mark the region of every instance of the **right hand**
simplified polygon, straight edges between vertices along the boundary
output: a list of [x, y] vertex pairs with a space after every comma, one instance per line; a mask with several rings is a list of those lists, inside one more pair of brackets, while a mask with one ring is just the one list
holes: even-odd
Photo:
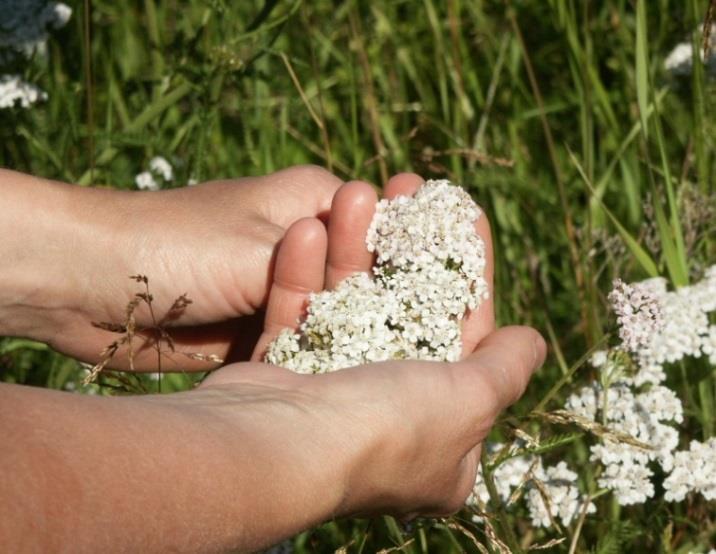
[[[460, 509], [474, 486], [482, 444], [499, 413], [521, 396], [531, 375], [545, 360], [546, 346], [540, 335], [530, 327], [504, 327], [487, 336], [473, 353], [457, 363], [406, 361], [377, 363], [319, 375], [301, 375], [273, 366], [255, 363], [234, 364], [212, 374], [198, 391], [189, 394], [197, 403], [201, 394], [219, 395], [224, 401], [211, 403], [221, 410], [223, 419], [241, 418], [243, 391], [249, 391], [251, 400], [262, 406], [262, 417], [257, 419], [261, 431], [271, 435], [271, 442], [298, 450], [281, 462], [282, 471], [296, 472], [295, 479], [324, 471], [337, 490], [326, 491], [326, 496], [336, 498], [335, 515], [390, 513], [402, 518], [418, 515], [445, 515]], [[293, 491], [282, 491], [290, 498]]]
[[[404, 518], [419, 514], [434, 515], [454, 512], [461, 507], [474, 486], [483, 441], [499, 413], [520, 397], [531, 375], [544, 361], [546, 346], [538, 332], [526, 327], [509, 327], [494, 332], [494, 316], [491, 299], [466, 318], [463, 326], [464, 360], [454, 363], [395, 361], [371, 364], [321, 375], [299, 375], [271, 365], [255, 363], [233, 364], [210, 375], [196, 395], [213, 390], [213, 394], [233, 398], [222, 411], [230, 419], [246, 389], [270, 415], [258, 419], [269, 426], [264, 431], [280, 444], [296, 446], [295, 460], [306, 460], [306, 445], [310, 443], [309, 468], [293, 467], [298, 480], [303, 472], [322, 472], [337, 477], [329, 480], [338, 489], [326, 494], [338, 498], [333, 515], [391, 513]], [[334, 198], [327, 232], [317, 220], [305, 219], [293, 224], [279, 248], [263, 333], [252, 358], [259, 361], [268, 342], [285, 327], [295, 327], [311, 292], [334, 287], [342, 279], [357, 271], [369, 271], [374, 257], [365, 249], [364, 238], [375, 208], [376, 195], [368, 184], [354, 181], [343, 186]], [[396, 175], [386, 186], [386, 198], [413, 194], [423, 180], [415, 174]], [[488, 221], [482, 216], [475, 227], [485, 241], [488, 260], [486, 276], [492, 297], [492, 248]]]

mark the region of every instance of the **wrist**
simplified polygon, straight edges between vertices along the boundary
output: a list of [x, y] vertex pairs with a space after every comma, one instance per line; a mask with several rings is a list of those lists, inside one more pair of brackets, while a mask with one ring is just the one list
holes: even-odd
[[77, 255], [84, 250], [83, 235], [91, 235], [85, 223], [73, 214], [78, 200], [74, 190], [85, 192], [80, 188], [0, 169], [0, 191], [3, 201], [0, 211], [0, 258], [0, 334], [25, 337], [48, 342], [60, 331], [67, 314], [73, 310], [76, 298], [82, 287], [79, 277], [83, 266]]
[[[309, 381], [302, 376], [279, 376], [279, 381], [265, 384], [254, 382], [207, 386], [186, 394], [160, 397], [155, 397], [158, 402], [175, 404], [190, 421], [204, 420], [209, 444], [219, 445], [230, 463], [223, 477], [234, 490], [233, 495], [237, 500], [231, 507], [232, 517], [236, 522], [245, 522], [243, 530], [244, 548], [252, 550], [268, 546], [345, 513], [342, 509], [348, 478], [355, 466], [356, 442], [349, 429], [339, 423], [346, 418], [327, 419], [332, 410], [316, 394]], [[241, 370], [246, 374], [255, 370], [269, 372], [271, 367], [256, 364], [254, 368], [242, 365]]]

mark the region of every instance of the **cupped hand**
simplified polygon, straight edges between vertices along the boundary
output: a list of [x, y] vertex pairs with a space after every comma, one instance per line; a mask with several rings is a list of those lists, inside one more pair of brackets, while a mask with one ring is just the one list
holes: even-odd
[[[281, 447], [275, 455], [288, 457], [282, 471], [295, 472], [297, 481], [325, 471], [340, 490], [325, 492], [339, 498], [334, 515], [390, 513], [406, 519], [418, 514], [441, 515], [454, 512], [463, 505], [474, 484], [482, 443], [499, 413], [521, 396], [531, 375], [544, 361], [546, 344], [537, 332], [528, 327], [506, 327], [487, 335], [473, 352], [457, 363], [402, 361], [377, 363], [319, 375], [300, 375], [269, 365], [254, 363], [233, 364], [212, 374], [200, 389], [192, 393], [194, 402], [221, 413], [222, 421], [245, 417], [241, 402], [247, 397], [260, 412], [252, 424], [258, 433], [265, 432]], [[292, 490], [278, 491], [288, 503], [300, 505], [302, 498], [294, 498]], [[291, 453], [292, 448], [302, 450], [302, 454]]]

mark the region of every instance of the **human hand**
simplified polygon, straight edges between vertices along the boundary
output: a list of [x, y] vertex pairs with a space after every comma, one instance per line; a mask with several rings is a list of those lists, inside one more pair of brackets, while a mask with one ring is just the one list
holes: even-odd
[[473, 486], [482, 441], [500, 410], [521, 395], [529, 376], [544, 358], [544, 341], [530, 328], [511, 327], [489, 334], [469, 357], [457, 363], [404, 361], [378, 363], [320, 375], [299, 375], [264, 363], [236, 363], [216, 372], [198, 389], [174, 394], [107, 397], [76, 395], [39, 388], [0, 384], [0, 433], [14, 447], [0, 449], [0, 470], [13, 478], [0, 480], [0, 535], [9, 550], [55, 551], [70, 543], [78, 551], [128, 550], [194, 552], [255, 551], [338, 516], [389, 512], [405, 519], [417, 514], [446, 514], [459, 509]]
[[[482, 444], [499, 413], [521, 396], [532, 373], [543, 363], [546, 345], [538, 333], [528, 327], [507, 327], [487, 335], [472, 354], [456, 363], [405, 361], [382, 362], [319, 375], [300, 375], [272, 366], [254, 363], [235, 364], [213, 373], [192, 398], [197, 405], [212, 406], [227, 421], [246, 417], [240, 405], [245, 394], [262, 413], [251, 424], [257, 435], [266, 434], [266, 441], [279, 445], [274, 460], [281, 468], [281, 477], [275, 482], [306, 482], [310, 490], [311, 479], [320, 479], [322, 495], [339, 502], [326, 517], [361, 514], [390, 513], [405, 519], [418, 515], [442, 515], [458, 511], [473, 488]], [[288, 505], [304, 506], [303, 488], [274, 491]], [[292, 527], [287, 534], [301, 530]]]
[[[127, 277], [139, 273], [149, 276], [155, 314], [159, 319], [182, 292], [194, 302], [178, 320], [169, 324], [177, 349], [225, 357], [236, 338], [248, 344], [244, 331], [252, 327], [245, 317], [265, 306], [275, 249], [289, 225], [304, 217], [326, 217], [334, 194], [342, 181], [319, 167], [297, 166], [267, 176], [209, 182], [195, 187], [147, 193], [84, 188], [49, 182], [8, 171], [0, 171], [0, 188], [2, 195], [0, 230], [4, 238], [0, 250], [5, 268], [0, 280], [5, 287], [0, 297], [0, 314], [7, 325], [0, 332], [27, 336], [50, 343], [54, 348], [86, 361], [96, 361], [100, 351], [117, 336], [92, 326], [92, 322], [124, 323], [126, 305], [141, 289]], [[165, 369], [208, 369], [207, 364], [180, 357], [166, 357]], [[150, 348], [139, 349], [134, 361], [137, 368], [156, 370], [156, 360]], [[155, 322], [145, 304], [135, 310], [137, 329], [152, 327]], [[119, 353], [116, 362], [126, 358]]]

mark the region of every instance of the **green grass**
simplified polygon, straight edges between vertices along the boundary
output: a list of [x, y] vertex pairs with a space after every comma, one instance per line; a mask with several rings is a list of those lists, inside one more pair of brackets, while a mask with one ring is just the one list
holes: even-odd
[[[402, 0], [387, 2], [270, 1], [260, 4], [222, 0], [92, 0], [90, 14], [76, 1], [70, 25], [52, 35], [46, 60], [36, 59], [25, 67], [26, 76], [48, 92], [48, 101], [29, 110], [0, 110], [0, 166], [77, 183], [129, 188], [154, 154], [167, 157], [176, 167], [177, 187], [189, 181], [262, 174], [297, 163], [320, 163], [346, 179], [362, 178], [380, 186], [391, 173], [413, 170], [426, 177], [445, 176], [468, 187], [491, 218], [495, 242], [497, 320], [535, 325], [550, 340], [552, 355], [512, 414], [525, 414], [549, 394], [547, 409], [559, 408], [569, 389], [593, 376], [582, 355], [601, 342], [614, 325], [604, 299], [614, 276], [630, 281], [663, 274], [676, 286], [686, 284], [716, 258], [714, 220], [701, 221], [686, 200], [698, 192], [701, 204], [714, 201], [716, 166], [715, 80], [699, 69], [690, 77], [672, 78], [663, 71], [663, 58], [676, 43], [689, 39], [706, 12], [707, 0], [528, 1]], [[697, 499], [674, 505], [659, 500], [615, 511], [608, 494], [596, 500], [600, 517], [587, 517], [576, 545], [576, 552], [685, 552], [716, 544], [716, 509]], [[478, 552], [470, 536], [443, 521], [419, 521], [408, 533], [389, 519], [332, 522], [295, 539], [297, 552], [329, 552], [347, 544], [347, 552], [373, 552], [412, 541], [403, 552]], [[79, 387], [80, 365], [28, 341], [0, 339], [0, 379], [56, 388]], [[700, 439], [714, 434], [714, 368], [701, 369], [701, 382], [683, 383], [676, 367], [669, 378], [684, 403], [688, 418], [681, 435]], [[533, 530], [520, 510], [504, 515], [496, 529], [504, 540], [538, 545], [561, 535], [554, 530]], [[560, 445], [546, 459], [585, 468], [591, 438], [579, 435]], [[528, 430], [557, 438], [566, 428], [530, 422]], [[163, 391], [187, 388], [189, 380], [181, 375], [164, 378]], [[567, 552], [575, 530], [573, 525], [552, 552]], [[584, 469], [581, 487], [594, 493], [594, 470]], [[486, 545], [484, 534], [467, 519], [459, 522]], [[648, 240], [647, 227], [652, 226], [659, 240]], [[156, 384], [141, 377], [142, 386], [151, 390]]]

